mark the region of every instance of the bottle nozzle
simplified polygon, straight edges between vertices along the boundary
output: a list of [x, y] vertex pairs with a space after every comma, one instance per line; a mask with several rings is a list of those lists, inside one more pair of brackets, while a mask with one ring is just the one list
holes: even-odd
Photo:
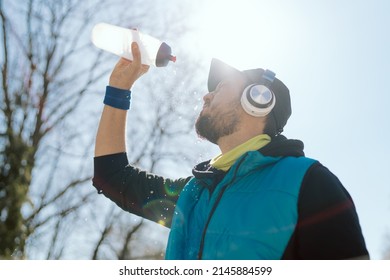
[[159, 67], [166, 66], [169, 62], [170, 61], [175, 62], [176, 60], [176, 56], [173, 56], [171, 53], [171, 47], [164, 42], [163, 42], [160, 47], [157, 53], [156, 60], [156, 66]]

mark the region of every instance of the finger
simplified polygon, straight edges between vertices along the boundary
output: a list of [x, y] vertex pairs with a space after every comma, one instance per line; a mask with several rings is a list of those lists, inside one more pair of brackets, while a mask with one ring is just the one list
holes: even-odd
[[141, 56], [138, 44], [135, 42], [133, 42], [131, 46], [133, 55], [133, 61], [134, 65], [139, 67], [141, 64]]

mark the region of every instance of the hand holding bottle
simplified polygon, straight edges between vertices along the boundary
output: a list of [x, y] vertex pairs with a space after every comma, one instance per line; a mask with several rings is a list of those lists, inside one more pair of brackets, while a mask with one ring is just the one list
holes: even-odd
[[137, 79], [139, 78], [149, 70], [149, 66], [141, 64], [141, 55], [138, 44], [134, 41], [131, 46], [133, 56], [133, 60], [131, 61], [124, 58], [120, 58], [120, 59], [115, 66], [111, 74], [109, 81], [109, 85], [116, 88], [127, 90], [129, 90]]

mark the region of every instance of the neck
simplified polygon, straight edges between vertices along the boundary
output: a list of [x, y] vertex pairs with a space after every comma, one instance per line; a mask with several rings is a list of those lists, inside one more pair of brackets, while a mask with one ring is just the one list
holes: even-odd
[[221, 137], [218, 141], [217, 143], [222, 153], [222, 155], [254, 137], [263, 133], [262, 130], [248, 129], [243, 129], [235, 132], [227, 136]]

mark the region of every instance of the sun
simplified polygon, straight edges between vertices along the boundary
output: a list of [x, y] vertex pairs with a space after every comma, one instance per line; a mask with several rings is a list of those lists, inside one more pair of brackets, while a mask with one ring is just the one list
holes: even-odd
[[200, 56], [207, 59], [214, 57], [218, 58], [239, 69], [251, 67], [257, 64], [261, 57], [271, 51], [270, 44], [267, 44], [272, 36], [273, 26], [267, 24], [272, 22], [271, 15], [265, 12], [266, 7], [263, 1], [252, 1], [248, 0], [234, 1], [213, 0], [201, 2], [195, 24], [196, 34], [194, 37], [198, 45], [197, 51]]

